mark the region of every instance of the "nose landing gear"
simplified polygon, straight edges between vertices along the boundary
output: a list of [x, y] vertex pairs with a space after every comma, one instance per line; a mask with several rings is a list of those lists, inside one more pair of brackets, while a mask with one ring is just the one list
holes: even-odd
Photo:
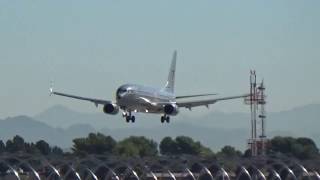
[[131, 115], [131, 111], [127, 112], [124, 112], [123, 115], [124, 119], [125, 118], [127, 123], [129, 123], [131, 121], [133, 124], [135, 121], [135, 116]]
[[131, 121], [133, 124], [135, 121], [135, 116], [126, 116], [126, 122], [129, 123]]

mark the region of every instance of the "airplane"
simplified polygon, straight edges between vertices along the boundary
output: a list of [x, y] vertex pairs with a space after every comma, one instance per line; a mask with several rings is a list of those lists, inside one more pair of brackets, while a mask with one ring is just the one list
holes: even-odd
[[116, 96], [115, 101], [85, 97], [54, 91], [52, 87], [50, 89], [50, 95], [54, 95], [77, 99], [91, 102], [95, 104], [95, 106], [102, 105], [104, 113], [112, 115], [116, 115], [121, 109], [122, 114], [128, 124], [131, 121], [133, 124], [135, 121], [135, 116], [131, 113], [146, 113], [161, 114], [161, 123], [167, 122], [168, 124], [170, 121], [170, 116], [176, 116], [179, 112], [179, 108], [186, 108], [190, 110], [194, 107], [202, 106], [206, 106], [208, 109], [210, 104], [213, 104], [219, 101], [226, 100], [241, 98], [244, 98], [248, 96], [247, 94], [243, 95], [227, 97], [217, 98], [211, 98], [203, 100], [182, 100], [188, 98], [208, 96], [217, 95], [215, 94], [203, 94], [180, 96], [176, 96], [174, 91], [175, 87], [175, 78], [177, 55], [177, 51], [174, 51], [172, 60], [167, 81], [164, 87], [161, 89], [145, 86], [134, 84], [125, 84], [120, 86], [116, 91]]

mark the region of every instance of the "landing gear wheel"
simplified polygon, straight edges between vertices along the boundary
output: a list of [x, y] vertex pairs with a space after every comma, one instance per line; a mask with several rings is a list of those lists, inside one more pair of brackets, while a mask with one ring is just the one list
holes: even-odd
[[170, 117], [168, 115], [165, 120], [166, 120], [167, 123], [170, 123]]
[[163, 116], [161, 116], [161, 123], [164, 123], [165, 121], [165, 117]]
[[168, 116], [161, 116], [161, 123], [168, 122], [166, 123], [170, 123], [170, 117]]
[[134, 123], [135, 121], [135, 116], [132, 116], [131, 118], [131, 122]]
[[131, 118], [129, 117], [131, 116], [126, 116], [125, 119], [126, 117], [126, 122], [129, 123]]

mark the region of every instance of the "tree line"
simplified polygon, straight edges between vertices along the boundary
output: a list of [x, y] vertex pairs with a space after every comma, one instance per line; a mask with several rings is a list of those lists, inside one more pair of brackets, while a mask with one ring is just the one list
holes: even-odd
[[[126, 157], [141, 157], [164, 156], [172, 156], [189, 155], [207, 158], [224, 158], [238, 158], [251, 156], [249, 150], [244, 153], [231, 146], [225, 146], [219, 151], [215, 153], [209, 148], [189, 137], [185, 136], [177, 136], [176, 138], [166, 137], [161, 140], [159, 144], [153, 140], [142, 136], [132, 136], [119, 141], [117, 141], [113, 138], [100, 133], [91, 133], [86, 137], [74, 139], [71, 152], [65, 152], [60, 148], [56, 146], [51, 147], [46, 141], [42, 140], [38, 141], [35, 143], [28, 143], [20, 136], [16, 136], [6, 141], [6, 143], [0, 140], [0, 153], [8, 152], [9, 153], [13, 153], [22, 152], [31, 154], [56, 155], [70, 154], [76, 156], [84, 156], [92, 154], [103, 155], [110, 155]], [[319, 151], [313, 140], [308, 138], [276, 137], [275, 137], [269, 141], [267, 155], [281, 157], [281, 156], [294, 157], [300, 159], [311, 159], [319, 157]]]
[[59, 147], [55, 146], [51, 147], [46, 141], [42, 140], [40, 140], [35, 143], [31, 143], [25, 142], [25, 141], [21, 136], [17, 135], [11, 139], [7, 140], [5, 144], [1, 139], [0, 142], [0, 153], [6, 153], [4, 152], [11, 153], [24, 153], [33, 154], [52, 155], [61, 155], [63, 154], [63, 150]]
[[268, 154], [273, 154], [275, 155], [280, 154], [284, 154], [288, 156], [293, 157], [300, 159], [313, 159], [317, 157], [319, 157], [319, 150], [313, 140], [309, 138], [299, 137], [301, 138], [285, 137], [274, 137], [270, 142], [270, 147], [268, 150]]
[[89, 133], [88, 137], [82, 138], [78, 138], [73, 140], [73, 144], [72, 151], [76, 154], [82, 155], [85, 154], [110, 154], [128, 157], [137, 156], [141, 157], [150, 156], [155, 156], [159, 155], [159, 151], [163, 155], [176, 155], [185, 154], [203, 156], [208, 156], [213, 155], [213, 152], [208, 148], [201, 144], [200, 142], [196, 141], [189, 137], [183, 136], [179, 136], [174, 139], [170, 137], [165, 138], [160, 142], [159, 146], [157, 142], [142, 136], [132, 136], [124, 139], [118, 142], [110, 136], [106, 136], [100, 133]]

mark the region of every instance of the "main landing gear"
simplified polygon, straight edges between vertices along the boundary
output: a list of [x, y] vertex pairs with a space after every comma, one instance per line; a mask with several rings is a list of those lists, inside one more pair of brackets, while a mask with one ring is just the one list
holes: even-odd
[[131, 112], [127, 112], [123, 113], [123, 115], [124, 119], [125, 118], [127, 123], [129, 123], [131, 121], [133, 124], [135, 121], [135, 116], [131, 115]]
[[161, 117], [161, 123], [168, 122], [166, 123], [170, 123], [170, 117], [166, 115], [162, 116]]

